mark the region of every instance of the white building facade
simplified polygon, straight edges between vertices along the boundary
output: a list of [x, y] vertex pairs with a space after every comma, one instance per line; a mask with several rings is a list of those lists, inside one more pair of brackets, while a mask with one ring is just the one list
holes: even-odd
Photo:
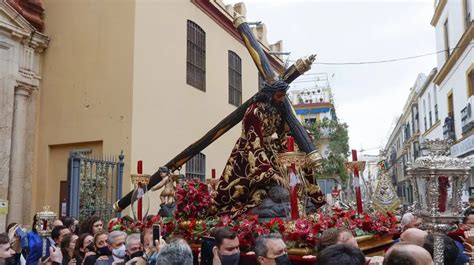
[[[435, 1], [435, 11], [430, 24], [435, 27], [437, 51], [443, 51], [437, 54], [437, 66], [421, 81], [419, 76], [415, 85], [419, 89], [411, 92], [400, 119], [392, 132], [386, 146], [389, 158], [389, 167], [393, 180], [397, 183], [399, 194], [404, 203], [411, 203], [412, 194], [410, 185], [405, 178], [405, 165], [420, 155], [422, 142], [428, 139], [451, 139], [454, 143], [451, 149], [451, 156], [471, 158], [474, 172], [474, 113], [472, 109], [474, 105], [474, 45], [473, 0], [452, 1], [446, 0]], [[418, 133], [413, 134], [413, 122], [417, 119], [412, 119], [411, 128], [412, 136], [406, 133], [409, 116], [418, 117]], [[474, 193], [474, 174], [472, 173], [466, 187], [466, 196]], [[412, 108], [407, 108], [408, 104], [412, 104]], [[414, 101], [419, 108], [414, 108]]]

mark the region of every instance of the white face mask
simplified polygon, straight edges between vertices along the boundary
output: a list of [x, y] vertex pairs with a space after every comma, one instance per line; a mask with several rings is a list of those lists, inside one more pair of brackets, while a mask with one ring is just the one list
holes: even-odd
[[124, 258], [126, 255], [126, 249], [125, 245], [122, 244], [119, 248], [115, 249], [112, 250], [112, 254], [117, 257], [120, 258]]

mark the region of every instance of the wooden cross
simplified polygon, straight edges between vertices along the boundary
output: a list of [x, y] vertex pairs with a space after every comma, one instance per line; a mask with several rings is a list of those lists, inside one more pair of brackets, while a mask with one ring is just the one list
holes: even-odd
[[[310, 69], [316, 55], [312, 55], [307, 58], [298, 59], [295, 63], [286, 70], [281, 76], [277, 77], [274, 70], [259, 43], [253, 34], [248, 24], [245, 20], [243, 16], [238, 16], [234, 21], [234, 26], [238, 29], [249, 52], [261, 75], [270, 86], [279, 80], [281, 80], [289, 84], [301, 75]], [[247, 109], [261, 92], [257, 92], [254, 96], [246, 101], [226, 117], [201, 138], [189, 146], [171, 160], [165, 165], [169, 170], [173, 171], [178, 169], [190, 159], [224, 134], [242, 120]], [[293, 113], [291, 102], [286, 97], [280, 112], [284, 112], [283, 118], [288, 125], [291, 133], [295, 139], [300, 150], [315, 157], [320, 157], [317, 153], [316, 148], [306, 130]], [[130, 192], [114, 204], [114, 211], [120, 211], [124, 209], [132, 203], [132, 192]], [[154, 186], [161, 181], [160, 171], [157, 171], [150, 179], [147, 190]]]

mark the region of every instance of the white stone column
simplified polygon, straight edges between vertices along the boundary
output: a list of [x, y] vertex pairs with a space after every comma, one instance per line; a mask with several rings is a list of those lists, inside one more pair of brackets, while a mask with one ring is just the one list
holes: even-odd
[[15, 88], [14, 99], [13, 119], [12, 134], [10, 168], [9, 187], [8, 189], [9, 211], [7, 219], [8, 223], [15, 222], [22, 223], [24, 219], [23, 217], [24, 195], [25, 170], [26, 156], [26, 131], [28, 127], [27, 121], [28, 105], [28, 101], [31, 94], [31, 87], [19, 85]]

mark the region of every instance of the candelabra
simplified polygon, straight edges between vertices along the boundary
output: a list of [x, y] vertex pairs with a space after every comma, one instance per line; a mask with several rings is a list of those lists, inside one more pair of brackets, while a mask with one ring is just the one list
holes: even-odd
[[416, 206], [416, 212], [423, 220], [423, 226], [427, 229], [433, 231], [434, 237], [434, 262], [438, 265], [443, 264], [444, 257], [443, 253], [444, 249], [444, 240], [440, 237], [455, 228], [454, 223], [462, 220], [463, 214], [462, 202], [461, 198], [464, 184], [468, 177], [470, 169], [470, 161], [467, 159], [454, 158], [447, 155], [451, 142], [447, 140], [427, 140], [424, 144], [429, 152], [429, 154], [417, 158], [407, 169], [409, 179], [413, 185], [414, 195], [417, 201]]

